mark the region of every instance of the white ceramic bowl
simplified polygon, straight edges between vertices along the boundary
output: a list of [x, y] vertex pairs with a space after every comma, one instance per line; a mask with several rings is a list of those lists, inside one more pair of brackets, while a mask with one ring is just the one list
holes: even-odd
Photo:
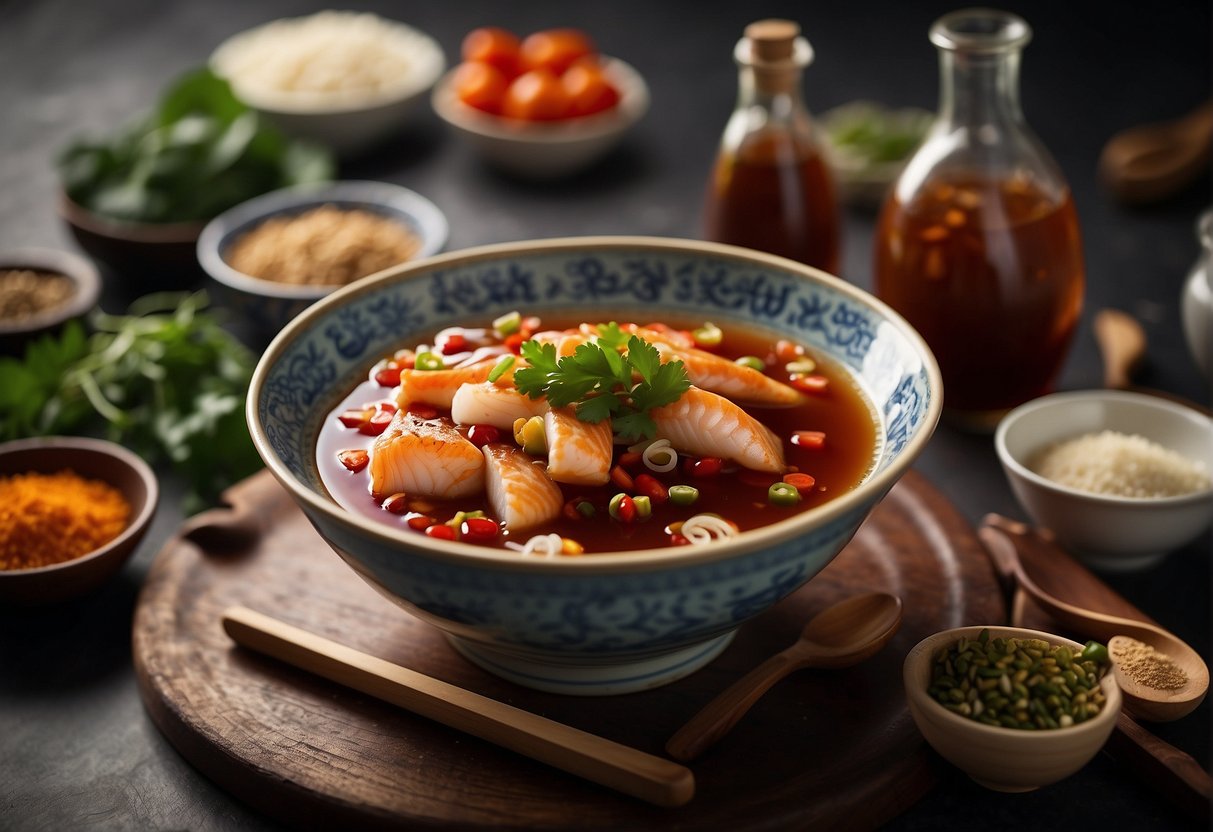
[[629, 128], [646, 113], [649, 105], [648, 87], [640, 74], [629, 65], [618, 59], [603, 57], [604, 72], [620, 93], [620, 100], [614, 109], [598, 114], [554, 122], [528, 122], [493, 115], [468, 106], [458, 99], [452, 85], [454, 71], [446, 74], [436, 85], [432, 97], [433, 107], [437, 114], [467, 140], [486, 161], [507, 172], [530, 179], [551, 179], [577, 172], [596, 161], [617, 145]]
[[[738, 627], [811, 579], [843, 548], [866, 516], [926, 445], [940, 415], [942, 388], [935, 360], [919, 335], [890, 308], [854, 286], [798, 263], [745, 249], [695, 241], [637, 237], [594, 237], [513, 243], [445, 254], [358, 282], [320, 301], [289, 323], [264, 353], [250, 385], [247, 418], [258, 451], [331, 547], [380, 593], [445, 631], [455, 648], [489, 671], [527, 686], [564, 693], [595, 695], [646, 689], [681, 678], [712, 660], [728, 645]], [[860, 485], [826, 504], [711, 545], [596, 554], [577, 558], [543, 559], [460, 542], [441, 541], [346, 510], [330, 496], [317, 470], [316, 439], [326, 415], [365, 376], [370, 365], [402, 344], [447, 326], [489, 320], [516, 309], [544, 317], [606, 309], [621, 320], [669, 315], [762, 328], [775, 337], [791, 338], [839, 362], [867, 392], [880, 425], [874, 467]]]
[[1027, 466], [1034, 456], [1052, 444], [1103, 430], [1139, 435], [1210, 468], [1213, 464], [1213, 421], [1192, 409], [1155, 396], [1118, 391], [1096, 390], [1053, 394], [1023, 404], [1004, 417], [995, 434], [995, 447], [1011, 488], [1033, 522], [1052, 530], [1059, 543], [1091, 566], [1112, 571], [1143, 569], [1158, 562], [1170, 551], [1196, 538], [1213, 521], [1213, 488], [1185, 496], [1165, 498], [1132, 498], [1095, 494], [1060, 485], [1031, 471]]
[[[1115, 726], [1123, 700], [1111, 671], [1104, 676], [1101, 686], [1107, 700], [1100, 713], [1087, 721], [1065, 728], [1034, 731], [991, 726], [949, 711], [928, 694], [934, 653], [963, 637], [974, 641], [984, 627], [972, 626], [947, 630], [928, 637], [911, 649], [903, 664], [903, 679], [911, 715], [922, 734], [934, 749], [980, 784], [996, 791], [1023, 792], [1056, 782], [1078, 771], [1101, 749]], [[1054, 635], [1029, 629], [991, 626], [990, 638], [1035, 638], [1081, 651], [1084, 645]]]
[[408, 70], [393, 82], [373, 92], [321, 92], [276, 90], [243, 81], [235, 68], [243, 63], [243, 55], [267, 27], [283, 21], [274, 21], [239, 33], [227, 39], [212, 53], [209, 64], [216, 74], [229, 80], [237, 96], [289, 135], [322, 143], [341, 156], [354, 155], [385, 139], [405, 125], [445, 68], [446, 60], [440, 45], [430, 36], [403, 23], [380, 19], [387, 32], [385, 45], [408, 60]]
[[333, 285], [302, 285], [286, 284], [245, 274], [231, 267], [224, 258], [233, 241], [272, 217], [296, 215], [323, 205], [365, 210], [399, 222], [420, 240], [420, 246], [413, 259], [418, 260], [441, 251], [448, 235], [448, 224], [444, 215], [431, 201], [413, 191], [391, 183], [368, 181], [341, 181], [296, 186], [265, 194], [235, 206], [209, 222], [198, 239], [197, 258], [204, 271], [215, 281], [226, 305], [234, 310], [250, 329], [254, 339], [266, 342], [292, 318], [308, 306], [339, 288]]

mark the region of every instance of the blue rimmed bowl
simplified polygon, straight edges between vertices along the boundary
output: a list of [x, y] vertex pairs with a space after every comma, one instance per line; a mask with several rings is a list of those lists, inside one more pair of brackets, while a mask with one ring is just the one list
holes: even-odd
[[[862, 290], [807, 266], [745, 249], [693, 241], [635, 237], [591, 237], [506, 244], [455, 252], [383, 273], [331, 294], [293, 319], [264, 352], [251, 384], [247, 415], [255, 444], [268, 465], [336, 553], [382, 594], [444, 631], [458, 651], [487, 670], [523, 685], [563, 693], [597, 695], [647, 689], [681, 678], [712, 660], [728, 644], [738, 626], [803, 585], [829, 563], [926, 445], [941, 413], [942, 387], [936, 362], [920, 336], [896, 313]], [[439, 328], [490, 319], [515, 309], [539, 315], [569, 313], [660, 319], [662, 313], [758, 327], [776, 336], [794, 339], [837, 360], [851, 372], [874, 406], [880, 423], [875, 463], [861, 485], [827, 504], [713, 545], [598, 554], [579, 558], [541, 559], [399, 531], [341, 508], [323, 486], [315, 457], [321, 422], [380, 356]]]

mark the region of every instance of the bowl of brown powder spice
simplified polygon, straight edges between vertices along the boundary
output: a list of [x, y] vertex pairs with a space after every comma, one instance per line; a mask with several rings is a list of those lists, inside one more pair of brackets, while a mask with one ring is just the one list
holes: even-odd
[[0, 603], [34, 605], [78, 597], [98, 587], [125, 563], [148, 528], [158, 500], [158, 483], [148, 464], [128, 450], [111, 442], [79, 437], [46, 437], [0, 443]]
[[437, 253], [446, 242], [448, 227], [445, 217], [433, 203], [413, 191], [393, 184], [369, 181], [345, 181], [292, 187], [269, 193], [241, 204], [213, 219], [202, 232], [197, 247], [199, 264], [214, 281], [221, 300], [238, 314], [253, 341], [267, 342], [283, 325], [309, 305], [341, 287], [391, 267]]
[[97, 269], [86, 259], [70, 253], [51, 249], [23, 248], [0, 252], [0, 354], [18, 354], [31, 339], [60, 327], [69, 320], [82, 316], [96, 305], [100, 290], [100, 279]]

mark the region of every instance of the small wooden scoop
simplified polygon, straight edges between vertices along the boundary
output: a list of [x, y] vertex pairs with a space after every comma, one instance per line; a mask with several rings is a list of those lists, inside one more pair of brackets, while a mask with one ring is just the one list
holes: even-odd
[[996, 558], [1006, 563], [1015, 576], [1018, 586], [1058, 623], [1086, 637], [1109, 643], [1118, 637], [1127, 637], [1143, 643], [1164, 654], [1185, 673], [1187, 681], [1181, 688], [1166, 690], [1147, 686], [1123, 671], [1114, 659], [1113, 670], [1122, 692], [1126, 709], [1143, 720], [1158, 722], [1172, 721], [1187, 715], [1199, 705], [1208, 691], [1209, 672], [1206, 664], [1188, 644], [1169, 632], [1155, 625], [1085, 609], [1062, 601], [1039, 586], [1028, 574], [1022, 559], [1030, 557], [1037, 560], [1048, 555], [1042, 549], [1056, 545], [1025, 525], [991, 514], [984, 520], [978, 536]]
[[663, 807], [676, 807], [687, 803], [694, 795], [694, 778], [689, 768], [527, 712], [353, 649], [243, 607], [233, 607], [223, 614], [223, 626], [228, 635], [241, 646], [273, 657], [323, 677], [584, 778]]
[[1206, 103], [1184, 117], [1171, 121], [1129, 128], [1113, 136], [1104, 147], [1099, 162], [1099, 172], [1102, 180], [1117, 199], [1127, 204], [1144, 204], [1161, 201], [1179, 192], [1196, 180], [1208, 169], [1213, 141], [1213, 103]]

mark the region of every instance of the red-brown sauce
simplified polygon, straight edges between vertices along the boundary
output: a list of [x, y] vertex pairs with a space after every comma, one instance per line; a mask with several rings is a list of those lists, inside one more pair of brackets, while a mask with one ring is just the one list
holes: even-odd
[[943, 375], [947, 407], [963, 411], [991, 411], [1009, 408], [1047, 392], [1057, 376], [1079, 320], [1083, 295], [1084, 273], [1076, 212], [1068, 190], [1059, 202], [1025, 179], [997, 180], [973, 176], [930, 184], [907, 205], [892, 197], [884, 208], [877, 231], [875, 286], [877, 294], [907, 318], [932, 348]]
[[[768, 487], [781, 479], [779, 475], [748, 471], [728, 462], [719, 474], [699, 477], [686, 471], [687, 456], [680, 455], [680, 465], [669, 473], [655, 473], [642, 466], [632, 472], [650, 474], [666, 487], [682, 484], [700, 489], [697, 502], [686, 507], [670, 502], [654, 504], [651, 518], [626, 524], [609, 517], [608, 502], [622, 489], [613, 483], [597, 487], [559, 484], [567, 502], [581, 497], [594, 505], [594, 517], [575, 519], [566, 517], [511, 535], [505, 531], [488, 545], [502, 547], [507, 540], [522, 544], [534, 535], [555, 533], [578, 542], [589, 553], [672, 546], [676, 540], [665, 527], [700, 513], [716, 513], [745, 530], [773, 523], [824, 503], [858, 486], [872, 466], [877, 445], [876, 422], [871, 406], [846, 369], [811, 353], [818, 366], [813, 373], [829, 380], [825, 390], [806, 395], [804, 404], [783, 408], [746, 407], [748, 411], [783, 439], [786, 461], [794, 470], [812, 475], [816, 482], [795, 507], [772, 506], [768, 499]], [[369, 470], [351, 474], [337, 459], [341, 451], [371, 448], [375, 438], [343, 426], [336, 415], [371, 402], [394, 399], [395, 390], [370, 380], [358, 385], [327, 417], [316, 443], [320, 476], [334, 499], [347, 509], [409, 532], [408, 515], [397, 515], [381, 508], [381, 499], [369, 494]], [[775, 340], [759, 333], [728, 326], [717, 354], [732, 359], [751, 354], [768, 360], [767, 374], [782, 381], [790, 380], [784, 364], [775, 354]], [[487, 499], [480, 495], [454, 500], [415, 497], [427, 515], [443, 523], [460, 511], [488, 510]], [[824, 446], [812, 450], [791, 440], [797, 431], [817, 431], [825, 434]], [[577, 322], [544, 320], [544, 328], [575, 326]], [[615, 462], [627, 447], [616, 445]], [[513, 441], [505, 430], [502, 440]], [[459, 428], [466, 435], [469, 426]]]

